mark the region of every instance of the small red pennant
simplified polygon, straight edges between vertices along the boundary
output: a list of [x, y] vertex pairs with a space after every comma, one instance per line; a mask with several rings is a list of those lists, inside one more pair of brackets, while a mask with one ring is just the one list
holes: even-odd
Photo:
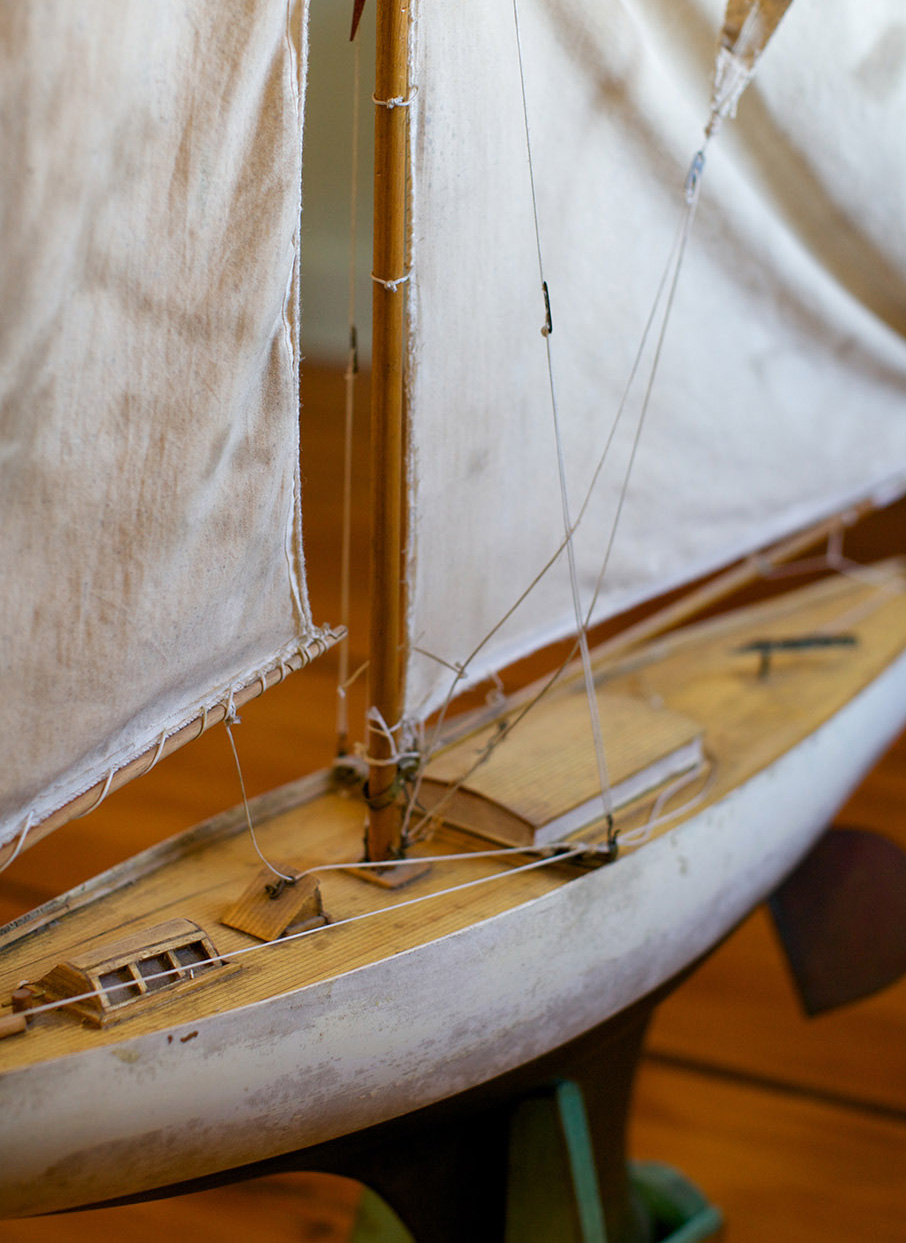
[[354, 4], [350, 37], [350, 41], [354, 41], [356, 36], [361, 17], [364, 9], [365, 0], [354, 0]]

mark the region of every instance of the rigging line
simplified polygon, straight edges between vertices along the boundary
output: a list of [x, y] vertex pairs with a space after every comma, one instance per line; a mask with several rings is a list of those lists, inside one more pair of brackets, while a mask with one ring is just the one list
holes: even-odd
[[[435, 814], [489, 757], [491, 753], [553, 687], [580, 650], [583, 637], [587, 653], [587, 632], [609, 563], [656, 376], [688, 240], [697, 207], [706, 143], [694, 159], [686, 180], [686, 199], [676, 237], [671, 247], [614, 422], [586, 494], [573, 530], [584, 516], [625, 407], [665, 290], [668, 295], [639, 419], [603, 561], [588, 610], [569, 653], [536, 694], [488, 744], [480, 756], [432, 810]], [[456, 683], [463, 675], [460, 671], [450, 688], [432, 733], [428, 755], [436, 744], [443, 721], [454, 695]], [[420, 790], [424, 764], [417, 775], [404, 819], [403, 830], [407, 835]], [[571, 549], [571, 531], [554, 556], [545, 566], [510, 612], [514, 609], [548, 570], [565, 545]], [[502, 623], [502, 620], [482, 641], [461, 667], [463, 671]], [[584, 657], [583, 671], [588, 695], [588, 681]]]
[[[588, 847], [583, 843], [523, 865], [454, 885], [446, 889], [419, 895], [385, 907], [378, 908], [273, 940], [239, 948], [221, 956], [192, 963], [192, 969], [229, 963], [242, 956], [294, 942], [317, 933], [323, 933], [331, 929], [343, 927], [442, 897], [458, 893], [505, 878], [511, 877], [567, 860], [587, 852]], [[84, 993], [27, 1008], [28, 1017], [65, 1008], [70, 1005], [100, 997], [100, 990], [92, 990]], [[147, 982], [186, 974], [188, 969], [183, 966], [141, 977]], [[359, 865], [347, 863], [346, 867], [354, 867]]]
[[522, 845], [439, 855], [422, 855], [409, 859], [400, 858], [376, 861], [359, 861], [352, 864], [345, 862], [316, 865], [305, 870], [303, 875], [312, 875], [318, 872], [360, 870], [370, 868], [380, 870], [390, 867], [401, 867], [469, 861], [507, 856], [542, 853], [546, 859], [551, 852], [557, 859], [563, 859], [565, 850], [571, 851], [580, 844], [584, 852], [594, 849], [587, 843], [561, 841], [546, 843], [542, 846]]
[[[429, 813], [424, 813], [409, 841], [418, 841], [418, 828], [433, 821], [457, 792], [469, 779], [475, 771], [487, 761], [495, 749], [508, 737], [511, 732], [524, 718], [552, 689], [568, 666], [574, 661], [579, 648], [579, 642], [577, 637], [566, 656], [554, 671], [547, 678], [534, 696], [522, 706], [506, 725], [490, 738], [476, 760], [449, 788], [447, 792], [433, 805]], [[422, 810], [415, 805], [420, 788], [424, 765], [419, 772], [409, 804], [417, 811]], [[605, 810], [605, 819], [612, 820], [611, 811]]]
[[348, 745], [349, 723], [347, 691], [350, 681], [349, 675], [352, 517], [352, 463], [356, 376], [358, 372], [358, 351], [356, 315], [356, 268], [360, 87], [361, 67], [360, 40], [353, 41], [353, 62], [351, 160], [349, 212], [350, 220], [348, 266], [348, 317], [349, 341], [345, 376], [345, 418], [340, 586], [341, 598], [340, 605], [341, 623], [347, 632], [339, 648], [336, 721], [338, 754], [345, 754]]
[[665, 290], [675, 256], [681, 240], [685, 215], [685, 211], [680, 222], [655, 294], [645, 326], [607, 439], [598, 460], [575, 521], [576, 529], [583, 521], [601, 473], [609, 456], [617, 431], [627, 407], [629, 396], [632, 391], [650, 333], [656, 319], [659, 306]]
[[539, 275], [545, 303], [545, 322], [542, 332], [545, 342], [552, 420], [556, 449], [562, 516], [568, 563], [570, 588], [578, 637], [603, 810], [606, 817], [612, 814], [612, 804], [600, 716], [594, 685], [586, 627], [584, 622], [573, 538], [574, 528], [571, 521], [562, 434], [560, 424], [551, 342], [552, 326], [548, 285], [545, 277], [528, 108], [518, 0], [513, 0], [514, 29], [519, 71], [523, 116]]
[[[420, 648], [414, 649], [450, 668], [456, 675], [439, 710], [428, 745], [428, 755], [432, 754], [436, 746], [450, 706], [455, 696], [457, 685], [482, 650], [520, 607], [561, 556], [567, 545], [567, 536], [564, 537], [530, 582], [491, 628], [461, 662], [455, 664]], [[685, 215], [684, 211], [657, 290], [617, 411], [605, 444], [598, 458], [593, 475], [571, 529], [571, 533], [577, 529], [584, 518], [599, 478], [608, 457], [643, 355], [650, 331], [655, 321], [658, 307], [668, 280], [675, 255], [680, 243]], [[557, 673], [557, 677], [574, 658], [578, 649], [575, 644]]]
[[[577, 612], [577, 639], [568, 656], [539, 691], [452, 789], [451, 795], [487, 757], [491, 751], [555, 683], [580, 650], [600, 773], [604, 747], [598, 748], [600, 724], [588, 650], [587, 633], [610, 560], [655, 381], [687, 244], [698, 205], [706, 151], [713, 135], [707, 130], [701, 147], [694, 157], [685, 182], [685, 203], [676, 237], [670, 250], [613, 424], [574, 523], [570, 523], [561, 456], [558, 456], [565, 530], [563, 542], [514, 604], [457, 668], [457, 672], [444, 700], [429, 741], [428, 756], [434, 749], [459, 681], [476, 656], [556, 562], [565, 547], [568, 551], [574, 606], [578, 610], [578, 590], [575, 580], [573, 535], [586, 512], [624, 412], [665, 288], [669, 291], [637, 426], [601, 568], [584, 618]], [[519, 63], [537, 255], [547, 314], [543, 333], [547, 343], [548, 363], [558, 455], [561, 451], [550, 349], [551, 326], [548, 291], [545, 281], [530, 140], [517, 0], [512, 0]], [[406, 837], [417, 802], [425, 764], [420, 766], [403, 818], [403, 833]], [[606, 760], [601, 794], [607, 803]]]
[[346, 690], [351, 686], [367, 671], [369, 662], [366, 660], [359, 664], [357, 668], [353, 672], [347, 679], [343, 685], [343, 689]]
[[[537, 258], [542, 289], [545, 294], [545, 301], [547, 305], [547, 286], [544, 277], [544, 272], [540, 229], [528, 117], [528, 111], [518, 4], [518, 0], [513, 0], [514, 30], [519, 72], [526, 146]], [[549, 315], [542, 333], [549, 338], [551, 326]]]
[[234, 738], [232, 732], [232, 724], [240, 722], [234, 711], [224, 721], [234, 759], [238, 776], [247, 825], [254, 848], [262, 862], [270, 871], [283, 880], [293, 882], [295, 877], [287, 875], [278, 870], [264, 855], [259, 846], [252, 820], [249, 805], [246, 794], [243, 775]]
[[[701, 761], [693, 768], [678, 777], [659, 792], [653, 802], [646, 823], [633, 829], [622, 829], [619, 838], [621, 846], [633, 849], [643, 846], [650, 840], [655, 830], [660, 828], [681, 816], [685, 816], [705, 801], [713, 789], [717, 775], [716, 762], [706, 752]], [[672, 810], [663, 811], [663, 807], [670, 799], [703, 777], [704, 782], [701, 788]]]
[[[439, 744], [440, 736], [459, 683], [475, 658], [520, 606], [560, 557], [566, 545], [565, 538], [526, 588], [468, 655], [461, 664], [452, 665], [428, 652], [430, 658], [449, 665], [455, 673], [439, 710], [424, 751], [423, 756], [403, 818], [402, 833], [406, 834], [420, 791], [425, 764]], [[569, 659], [573, 659], [577, 649], [574, 644]]]
[[[684, 222], [682, 218], [663, 272], [615, 417], [604, 446], [599, 456], [590, 482], [571, 528], [531, 581], [466, 657], [459, 664], [447, 661], [421, 648], [414, 649], [456, 672], [456, 677], [440, 710], [440, 726], [455, 694], [456, 683], [461, 679], [480, 652], [506, 623], [551, 569], [566, 548], [568, 535], [576, 531], [584, 518], [599, 478], [610, 452], [619, 423], [625, 411], [630, 394], [670, 271], [681, 237]], [[439, 725], [432, 732], [432, 746], [439, 731]], [[574, 648], [569, 660], [576, 654]]]
[[[480, 652], [506, 623], [550, 570], [567, 547], [572, 536], [583, 520], [613, 444], [620, 423], [623, 417], [659, 307], [678, 253], [683, 249], [689, 211], [687, 206], [683, 212], [629, 373], [614, 420], [575, 519], [552, 554], [524, 590], [461, 663], [451, 666], [456, 673], [440, 708], [428, 742], [427, 755], [431, 755], [436, 747], [459, 682]], [[423, 767], [417, 776], [404, 818], [403, 831], [407, 830], [420, 790]], [[576, 656], [579, 646], [575, 643], [561, 666], [555, 672], [538, 697], [546, 693]], [[600, 592], [603, 569], [592, 600], [592, 609]], [[586, 628], [590, 623], [591, 609], [584, 620]], [[474, 767], [461, 779], [466, 781]], [[606, 555], [609, 560], [612, 537]], [[525, 714], [521, 712], [514, 724]]]
[[686, 182], [686, 203], [674, 269], [642, 404], [613, 522], [611, 528], [603, 561], [598, 575], [585, 621], [586, 626], [590, 625], [593, 612], [603, 586], [628, 492], [628, 488], [643, 431], [658, 370], [687, 246], [698, 204], [704, 163], [704, 154], [708, 139], [694, 158]]

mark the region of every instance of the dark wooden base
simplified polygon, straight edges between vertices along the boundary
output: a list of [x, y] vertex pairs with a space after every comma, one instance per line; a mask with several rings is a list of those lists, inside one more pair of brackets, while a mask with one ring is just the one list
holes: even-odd
[[500, 1243], [504, 1239], [511, 1123], [515, 1111], [526, 1099], [565, 1079], [578, 1085], [585, 1103], [590, 1141], [609, 1243], [650, 1243], [652, 1237], [630, 1183], [627, 1164], [626, 1131], [634, 1078], [647, 1025], [658, 1003], [689, 973], [685, 974], [579, 1038], [511, 1072], [461, 1094], [393, 1121], [319, 1145], [137, 1196], [107, 1202], [103, 1207], [194, 1192], [241, 1180], [290, 1171], [316, 1171], [353, 1178], [374, 1190], [393, 1208], [419, 1243]]

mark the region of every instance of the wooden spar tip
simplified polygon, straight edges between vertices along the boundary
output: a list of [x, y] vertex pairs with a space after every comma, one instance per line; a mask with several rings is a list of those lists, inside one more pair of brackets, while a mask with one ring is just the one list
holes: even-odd
[[817, 634], [777, 639], [762, 639], [754, 640], [734, 650], [741, 654], [756, 653], [760, 656], [758, 678], [764, 680], [769, 676], [771, 656], [778, 651], [794, 651], [833, 647], [852, 647], [858, 643], [858, 637], [852, 633], [840, 634], [826, 634]]
[[0, 1017], [0, 1039], [25, 1032], [27, 1028], [27, 1022], [25, 1012], [18, 1012]]
[[12, 992], [10, 1000], [11, 1012], [0, 1015], [0, 1039], [27, 1031], [28, 1010], [37, 1003], [30, 989], [21, 986]]
[[350, 42], [354, 41], [356, 37], [360, 21], [364, 10], [365, 0], [354, 0], [353, 14], [352, 19], [350, 37]]

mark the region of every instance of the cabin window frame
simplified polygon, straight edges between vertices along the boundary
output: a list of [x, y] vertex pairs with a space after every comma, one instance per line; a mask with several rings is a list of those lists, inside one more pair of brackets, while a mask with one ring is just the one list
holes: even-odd
[[[156, 1002], [183, 996], [188, 989], [212, 982], [239, 969], [219, 953], [207, 933], [192, 920], [180, 919], [153, 927], [113, 944], [102, 945], [77, 959], [59, 963], [37, 982], [28, 985], [37, 1003], [48, 1000], [59, 1000], [65, 1007], [98, 1027], [144, 1011]], [[167, 964], [161, 969], [172, 973], [172, 978], [156, 978], [161, 963]], [[154, 969], [143, 971], [141, 965], [154, 962]], [[180, 962], [180, 952], [191, 957]], [[81, 998], [67, 1003], [66, 997]]]

